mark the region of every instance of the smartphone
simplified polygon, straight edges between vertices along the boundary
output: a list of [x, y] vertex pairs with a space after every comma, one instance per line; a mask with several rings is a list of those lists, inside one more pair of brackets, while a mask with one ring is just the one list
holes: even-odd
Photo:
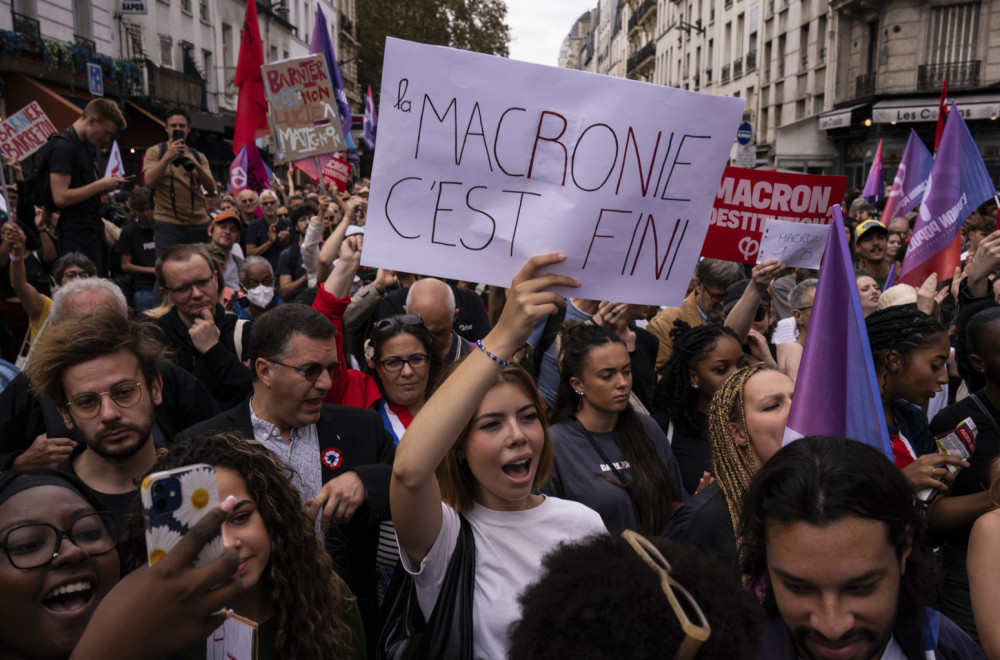
[[185, 139], [185, 135], [184, 130], [180, 129], [174, 129], [172, 132], [172, 141], [176, 142], [179, 140], [183, 141]]
[[[184, 535], [206, 514], [219, 504], [219, 499], [216, 472], [212, 466], [205, 464], [195, 464], [151, 474], [143, 480], [140, 491], [144, 513], [147, 556], [150, 565], [154, 565], [176, 546]], [[204, 566], [220, 556], [224, 549], [221, 529], [203, 549], [195, 561], [196, 567]]]

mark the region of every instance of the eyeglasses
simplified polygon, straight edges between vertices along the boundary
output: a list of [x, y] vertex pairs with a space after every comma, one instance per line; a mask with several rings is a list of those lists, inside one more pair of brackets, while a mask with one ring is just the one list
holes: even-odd
[[428, 365], [430, 360], [430, 356], [424, 353], [415, 353], [404, 359], [400, 357], [394, 356], [378, 362], [386, 371], [395, 372], [399, 371], [407, 364], [414, 370], [420, 369]]
[[19, 569], [31, 569], [47, 565], [58, 556], [58, 550], [64, 536], [90, 556], [99, 556], [107, 553], [116, 548], [118, 533], [114, 515], [108, 512], [98, 512], [85, 514], [74, 519], [68, 529], [62, 530], [48, 523], [32, 523], [19, 526], [9, 530], [5, 536], [2, 546], [12, 566]]
[[374, 330], [378, 332], [386, 332], [391, 330], [400, 325], [407, 326], [415, 326], [422, 325], [422, 318], [420, 314], [401, 314], [381, 319], [374, 324]]
[[283, 363], [276, 360], [267, 359], [268, 362], [292, 369], [302, 374], [307, 381], [314, 384], [323, 372], [329, 373], [330, 377], [334, 380], [341, 375], [344, 369], [343, 364], [338, 361], [333, 362], [325, 366], [318, 363], [310, 363], [303, 366], [296, 366]]
[[201, 279], [176, 287], [163, 287], [166, 291], [179, 296], [189, 295], [194, 287], [195, 287], [204, 292], [210, 285], [214, 285], [215, 277], [215, 273], [206, 278]]
[[63, 272], [63, 278], [70, 281], [74, 280], [78, 278], [87, 278], [95, 276], [95, 273], [91, 271], [81, 270], [68, 270]]
[[709, 296], [709, 297], [714, 304], [722, 304], [725, 299], [726, 295], [725, 291], [719, 294], [713, 293], [707, 287], [703, 287], [704, 293]]
[[275, 205], [278, 203], [276, 201], [272, 200], [270, 201], [262, 201], [259, 203], [263, 206], [270, 206]]
[[[671, 567], [668, 561], [648, 539], [630, 530], [625, 530], [621, 535], [648, 566], [659, 576], [662, 589], [685, 634], [685, 638], [674, 653], [674, 660], [693, 660], [699, 651], [703, 643], [709, 639], [711, 632], [710, 626], [702, 610], [688, 590], [671, 576]], [[696, 616], [698, 623], [693, 622], [688, 615], [688, 610]], [[684, 598], [686, 609], [678, 599], [678, 595]]]
[[109, 391], [97, 393], [90, 392], [77, 395], [67, 402], [70, 412], [79, 419], [90, 419], [98, 415], [101, 409], [104, 395], [108, 395], [113, 402], [120, 408], [131, 408], [141, 400], [142, 392], [142, 383], [138, 381], [132, 382], [118, 383]]
[[267, 287], [274, 287], [274, 277], [268, 277], [263, 279], [246, 278], [244, 281], [244, 286], [247, 290], [255, 288], [258, 286], [263, 285]]

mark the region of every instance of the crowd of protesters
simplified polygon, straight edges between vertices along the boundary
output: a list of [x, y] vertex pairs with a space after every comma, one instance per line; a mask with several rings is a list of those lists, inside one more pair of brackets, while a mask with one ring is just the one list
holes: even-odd
[[[505, 289], [364, 266], [368, 180], [358, 180], [346, 194], [275, 177], [266, 191], [230, 194], [186, 141], [191, 122], [184, 110], [168, 111], [165, 141], [148, 149], [143, 182], [96, 176], [91, 148], [126, 126], [115, 104], [96, 100], [53, 144], [46, 165], [48, 203], [35, 208], [39, 188], [11, 161], [10, 220], [0, 229], [5, 359], [0, 384], [0, 658], [203, 658], [206, 637], [233, 613], [256, 623], [260, 658], [386, 657], [380, 642], [399, 582], [411, 575], [420, 612], [428, 619], [442, 601], [455, 605], [450, 561], [474, 541], [474, 583], [460, 604], [472, 626], [455, 658], [1000, 658], [1000, 513], [1000, 238], [994, 206], [982, 208], [963, 225], [964, 262], [950, 280], [884, 287], [894, 265], [901, 266], [916, 217], [885, 218], [853, 190], [843, 205], [879, 395], [892, 442], [892, 459], [853, 438], [808, 437], [781, 447], [821, 271], [787, 268], [773, 260], [751, 266], [708, 259], [699, 262], [681, 307], [661, 308], [560, 296], [552, 288], [580, 286], [558, 271], [565, 254], [535, 255]], [[214, 467], [221, 501], [160, 561], [147, 562], [139, 486], [153, 472], [195, 464]], [[938, 453], [934, 437], [972, 420], [979, 434], [968, 460]], [[217, 559], [196, 568], [194, 560], [217, 528], [225, 548]]]

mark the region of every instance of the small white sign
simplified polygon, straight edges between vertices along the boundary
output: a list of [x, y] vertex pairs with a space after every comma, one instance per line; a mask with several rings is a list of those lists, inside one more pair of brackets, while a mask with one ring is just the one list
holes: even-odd
[[771, 219], [767, 222], [764, 228], [760, 249], [758, 253], [758, 263], [772, 259], [776, 259], [787, 267], [819, 268], [829, 235], [830, 225], [808, 224]]

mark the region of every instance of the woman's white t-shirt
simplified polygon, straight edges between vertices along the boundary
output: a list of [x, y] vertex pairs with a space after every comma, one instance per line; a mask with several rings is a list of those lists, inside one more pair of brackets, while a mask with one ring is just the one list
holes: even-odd
[[[539, 506], [524, 511], [508, 512], [494, 511], [477, 504], [465, 514], [472, 528], [476, 547], [476, 567], [473, 610], [474, 654], [475, 658], [506, 658], [508, 629], [521, 618], [518, 598], [522, 591], [540, 576], [542, 558], [561, 543], [575, 541], [597, 534], [607, 534], [601, 516], [582, 504], [548, 496]], [[418, 568], [414, 566], [404, 552], [400, 552], [403, 566], [414, 578], [419, 603], [426, 619], [431, 614], [452, 554], [456, 545], [461, 525], [459, 515], [451, 508], [442, 502], [442, 526], [438, 538]]]

